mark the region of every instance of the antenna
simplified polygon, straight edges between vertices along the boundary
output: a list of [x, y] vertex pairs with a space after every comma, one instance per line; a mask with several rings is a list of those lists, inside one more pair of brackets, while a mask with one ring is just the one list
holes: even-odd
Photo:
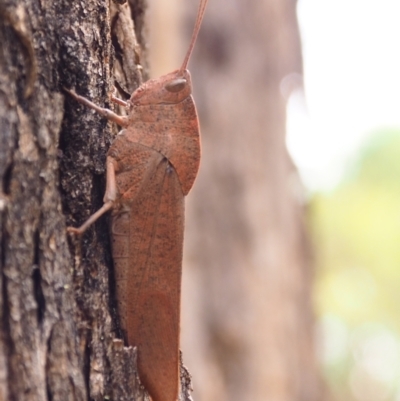
[[182, 71], [186, 69], [193, 50], [200, 28], [203, 18], [208, 0], [201, 0], [199, 6], [197, 17], [194, 28], [192, 36], [189, 47], [182, 65], [180, 69], [180, 71]]

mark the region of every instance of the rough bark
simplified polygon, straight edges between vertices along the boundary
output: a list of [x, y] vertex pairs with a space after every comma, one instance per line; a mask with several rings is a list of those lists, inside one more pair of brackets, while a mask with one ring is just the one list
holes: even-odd
[[[190, 64], [194, 85], [194, 95], [199, 112], [202, 135], [202, 159], [199, 176], [187, 204], [186, 258], [184, 262], [183, 309], [183, 348], [186, 360], [194, 376], [194, 395], [197, 401], [215, 400], [244, 401], [318, 401], [322, 399], [320, 378], [315, 358], [313, 337], [314, 323], [311, 299], [312, 272], [305, 218], [304, 197], [300, 180], [287, 152], [285, 143], [286, 97], [295, 84], [301, 85], [302, 61], [294, 1], [254, 0], [212, 0], [209, 4], [194, 56]], [[189, 37], [192, 24], [188, 22], [186, 36]]]
[[27, 400], [143, 400], [146, 395], [137, 378], [134, 349], [125, 347], [121, 341], [113, 296], [113, 278], [107, 220], [103, 219], [86, 233], [81, 241], [67, 239], [66, 225], [79, 225], [103, 203], [105, 157], [116, 128], [94, 113], [78, 104], [63, 91], [63, 87], [71, 88], [101, 105], [110, 107], [109, 96], [115, 85], [119, 97], [126, 98], [146, 76], [144, 20], [145, 0], [131, 0], [130, 6], [102, 0], [78, 1], [0, 0], [0, 269], [0, 400], [20, 401]]

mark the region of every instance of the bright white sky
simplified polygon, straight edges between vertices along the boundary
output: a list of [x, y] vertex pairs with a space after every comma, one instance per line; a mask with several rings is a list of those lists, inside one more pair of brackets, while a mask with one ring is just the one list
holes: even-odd
[[380, 127], [400, 127], [400, 0], [299, 0], [298, 15], [302, 37], [305, 78], [305, 102], [300, 93], [292, 95], [288, 108], [288, 146], [306, 185], [312, 191], [330, 189], [338, 183], [347, 164], [373, 130]]

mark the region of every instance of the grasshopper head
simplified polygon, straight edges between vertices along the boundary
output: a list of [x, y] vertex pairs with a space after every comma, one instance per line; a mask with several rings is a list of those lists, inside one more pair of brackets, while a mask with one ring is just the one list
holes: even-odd
[[131, 105], [169, 104], [174, 104], [179, 103], [189, 96], [192, 92], [191, 77], [189, 71], [180, 69], [160, 77], [160, 78], [150, 80], [141, 85], [136, 91], [134, 91], [130, 99]]
[[192, 92], [191, 78], [187, 66], [195, 44], [204, 14], [208, 0], [200, 0], [197, 18], [190, 43], [184, 60], [180, 69], [165, 75], [157, 79], [153, 79], [146, 82], [137, 89], [132, 95], [130, 99], [131, 105], [136, 106], [140, 105], [163, 104], [175, 104], [179, 103], [189, 96]]

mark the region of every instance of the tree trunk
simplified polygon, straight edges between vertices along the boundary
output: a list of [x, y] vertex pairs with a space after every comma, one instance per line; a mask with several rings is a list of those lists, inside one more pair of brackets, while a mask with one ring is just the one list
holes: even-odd
[[[22, 401], [27, 400], [142, 400], [146, 395], [138, 383], [134, 349], [124, 347], [120, 336], [113, 292], [113, 279], [107, 219], [102, 219], [79, 240], [68, 240], [66, 233], [66, 225], [77, 226], [101, 206], [104, 192], [105, 156], [117, 128], [67, 95], [63, 88], [71, 88], [99, 104], [110, 108], [109, 95], [115, 85], [119, 97], [126, 99], [146, 75], [144, 24], [144, 0], [131, 0], [130, 4], [119, 4], [103, 0], [86, 1], [0, 0], [0, 224], [0, 285], [0, 400]], [[183, 380], [187, 390], [191, 384]]]
[[[183, 307], [183, 351], [194, 378], [194, 395], [197, 401], [215, 400], [224, 401], [318, 401], [322, 399], [320, 379], [314, 351], [313, 331], [314, 323], [311, 299], [312, 272], [308, 239], [305, 224], [304, 194], [297, 172], [288, 155], [285, 142], [286, 104], [288, 93], [297, 85], [301, 85], [302, 62], [295, 1], [251, 0], [234, 1], [212, 0], [209, 4], [194, 56], [190, 64], [194, 85], [194, 95], [199, 112], [202, 136], [202, 160], [199, 175], [187, 204], [187, 229], [185, 237], [186, 257], [184, 262]], [[186, 35], [189, 39], [192, 23], [188, 22]]]

